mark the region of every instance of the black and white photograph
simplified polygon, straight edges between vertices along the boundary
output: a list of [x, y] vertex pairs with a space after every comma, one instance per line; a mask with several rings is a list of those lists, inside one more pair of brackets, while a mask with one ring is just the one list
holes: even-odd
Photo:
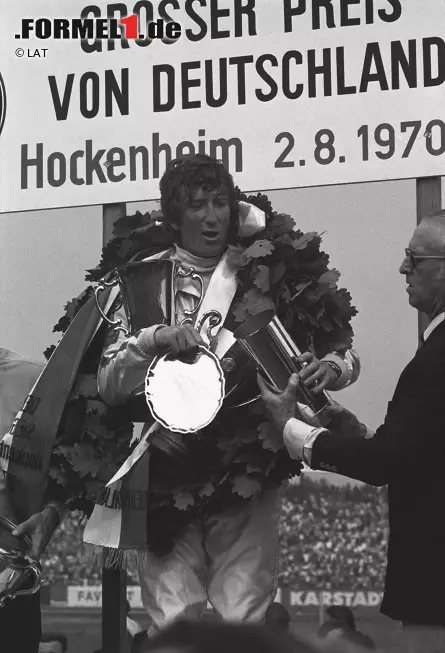
[[17, 0], [0, 6], [0, 649], [2, 653], [358, 653], [445, 653], [445, 647], [445, 218], [445, 3], [441, 0], [138, 0], [134, 2]]

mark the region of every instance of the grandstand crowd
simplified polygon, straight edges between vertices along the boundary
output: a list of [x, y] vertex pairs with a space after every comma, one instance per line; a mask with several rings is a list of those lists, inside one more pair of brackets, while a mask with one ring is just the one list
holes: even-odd
[[387, 519], [387, 501], [386, 490], [369, 486], [352, 487], [348, 485], [340, 487], [312, 481], [303, 475], [300, 485], [289, 485], [283, 502], [280, 535], [281, 550], [280, 561], [280, 586], [287, 587], [330, 589], [346, 588], [350, 591], [366, 589], [383, 589], [386, 565]]
[[[356, 487], [346, 486], [340, 487], [313, 481], [303, 474], [301, 483], [288, 485], [283, 502], [280, 533], [281, 554], [280, 559], [280, 586], [287, 587], [330, 589], [345, 588], [351, 591], [368, 588], [377, 589], [383, 588], [386, 559], [387, 519], [386, 490], [367, 486]], [[83, 522], [81, 513], [71, 513], [55, 534], [42, 561], [46, 582], [50, 584], [80, 585], [84, 584], [101, 585], [101, 570], [99, 565], [86, 561], [82, 549]], [[137, 583], [136, 574], [133, 579], [130, 571], [129, 582]]]

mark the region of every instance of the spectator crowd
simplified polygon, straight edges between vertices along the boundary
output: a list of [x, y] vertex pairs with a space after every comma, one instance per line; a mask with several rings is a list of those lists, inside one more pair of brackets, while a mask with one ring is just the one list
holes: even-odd
[[[350, 591], [368, 589], [382, 589], [386, 563], [387, 513], [386, 489], [369, 487], [333, 486], [324, 482], [314, 482], [304, 474], [300, 483], [289, 485], [283, 503], [280, 533], [281, 554], [280, 559], [280, 586], [304, 589], [346, 589]], [[85, 560], [82, 543], [83, 522], [81, 513], [71, 513], [55, 534], [42, 561], [46, 581], [50, 584], [80, 585], [84, 584], [101, 585], [101, 567]], [[137, 584], [136, 576], [130, 572], [129, 584]]]
[[280, 561], [280, 585], [284, 587], [297, 587], [301, 589], [346, 589], [350, 591], [369, 589], [383, 589], [386, 565], [387, 519], [387, 503], [386, 488], [381, 489], [370, 486], [333, 486], [324, 482], [314, 482], [304, 474], [299, 485], [289, 485], [283, 502], [280, 535], [281, 550]]

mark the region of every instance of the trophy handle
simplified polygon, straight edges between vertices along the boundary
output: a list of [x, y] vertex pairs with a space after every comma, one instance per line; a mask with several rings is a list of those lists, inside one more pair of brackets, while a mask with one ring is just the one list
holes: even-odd
[[[13, 544], [10, 551], [7, 547], [5, 550], [1, 549], [2, 559], [2, 563], [5, 562], [5, 567], [2, 567], [2, 572], [10, 570], [6, 585], [2, 585], [0, 593], [0, 608], [6, 606], [8, 601], [13, 599], [17, 596], [30, 595], [35, 593], [39, 590], [44, 578], [43, 571], [38, 561], [31, 558], [23, 549], [23, 542], [25, 542], [28, 550], [31, 546], [31, 538], [27, 535], [15, 538], [20, 545], [20, 549], [15, 549]], [[12, 532], [16, 526], [12, 521], [4, 517], [0, 516], [0, 525], [8, 532]], [[31, 586], [26, 588], [21, 587], [23, 583], [17, 584], [22, 574], [28, 577], [32, 582]]]
[[[117, 278], [110, 282], [101, 281], [95, 289], [95, 294], [96, 306], [101, 316], [109, 325], [115, 327], [115, 332], [123, 331], [126, 336], [130, 335], [130, 331], [125, 327], [122, 326], [122, 320], [115, 320], [113, 321], [109, 319], [102, 309], [99, 302], [99, 294], [107, 288], [111, 288], [117, 286], [119, 282]], [[122, 305], [122, 301], [119, 307]]]
[[221, 324], [222, 320], [222, 314], [215, 310], [211, 310], [203, 314], [200, 319], [195, 326], [196, 329], [199, 333], [207, 319], [209, 319], [209, 325], [207, 328], [206, 334], [210, 344], [209, 350], [213, 353], [216, 348], [217, 340], [217, 334], [212, 334], [212, 330], [216, 328]]
[[33, 575], [34, 579], [33, 585], [26, 589], [17, 589], [17, 591], [12, 591], [8, 594], [0, 596], [0, 609], [8, 605], [8, 602], [14, 599], [18, 596], [25, 596], [34, 594], [38, 592], [44, 579], [43, 572], [38, 562], [26, 557], [26, 560], [28, 564], [26, 568], [23, 572], [27, 577]]
[[26, 589], [21, 589], [15, 594], [10, 598], [15, 598], [16, 595], [22, 596], [35, 594], [39, 590], [44, 579], [43, 571], [38, 561], [32, 559], [27, 556], [26, 559], [28, 563], [25, 573], [29, 576], [33, 576], [34, 580], [33, 584], [30, 588]]
[[193, 267], [187, 270], [180, 267], [179, 266], [175, 274], [183, 278], [189, 277], [193, 280], [199, 281], [200, 287], [200, 297], [198, 303], [194, 309], [190, 310], [184, 310], [185, 319], [181, 320], [181, 325], [188, 324], [186, 323], [193, 324], [193, 319], [190, 317], [197, 314], [200, 308], [204, 298], [204, 283], [202, 277], [196, 273]]

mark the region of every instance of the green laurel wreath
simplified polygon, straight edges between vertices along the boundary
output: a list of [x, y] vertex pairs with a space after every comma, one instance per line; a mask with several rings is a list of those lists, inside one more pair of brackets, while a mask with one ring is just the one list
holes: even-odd
[[[321, 235], [315, 232], [304, 233], [297, 229], [292, 217], [274, 211], [266, 195], [246, 196], [236, 189], [237, 199], [253, 204], [266, 213], [266, 228], [231, 248], [231, 255], [238, 268], [239, 285], [231, 310], [234, 325], [263, 310], [273, 308], [300, 349], [313, 351], [319, 358], [333, 350], [345, 350], [351, 346], [353, 335], [351, 320], [357, 313], [347, 289], [338, 289], [339, 271], [328, 268], [329, 256], [320, 250]], [[228, 461], [207, 476], [204, 482], [178, 484], [171, 493], [152, 500], [155, 516], [151, 520], [155, 551], [167, 551], [179, 529], [204, 507], [211, 512], [233, 502], [246, 501], [263, 489], [280, 485], [283, 480], [300, 473], [302, 464], [290, 459], [284, 448], [281, 437], [265, 418], [261, 401], [243, 410], [215, 421], [215, 427], [221, 435], [217, 443], [221, 460]], [[96, 378], [105, 332], [104, 326], [85, 356], [61, 421], [51, 461], [50, 476], [70, 497], [73, 507], [90, 514], [95, 497], [128, 456], [134, 426], [123, 409], [107, 407], [98, 395]], [[99, 266], [87, 272], [86, 281], [96, 282], [141, 251], [148, 254], [167, 249], [173, 245], [171, 237], [163, 227], [160, 211], [122, 217], [114, 224], [114, 237], [104, 246]], [[84, 292], [65, 306], [65, 313], [52, 331], [64, 333], [77, 313], [95, 291], [90, 285]], [[48, 359], [54, 346], [44, 352]]]

